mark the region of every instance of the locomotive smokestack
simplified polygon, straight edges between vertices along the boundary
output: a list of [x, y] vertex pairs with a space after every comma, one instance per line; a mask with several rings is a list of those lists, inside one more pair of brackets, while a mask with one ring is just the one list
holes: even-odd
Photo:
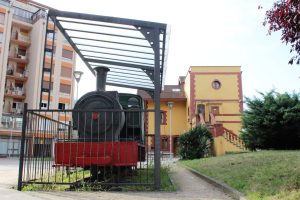
[[98, 66], [100, 67], [95, 67], [94, 69], [96, 72], [96, 91], [105, 91], [106, 83], [107, 72], [110, 71], [109, 68], [102, 66]]

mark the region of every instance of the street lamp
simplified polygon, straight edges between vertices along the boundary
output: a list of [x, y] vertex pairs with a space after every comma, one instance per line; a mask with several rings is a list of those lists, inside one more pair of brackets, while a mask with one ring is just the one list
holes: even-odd
[[78, 99], [78, 92], [79, 84], [81, 77], [83, 74], [83, 72], [81, 71], [75, 71], [74, 70], [73, 75], [77, 83], [77, 87], [76, 98], [76, 102]]
[[170, 154], [170, 161], [172, 158], [172, 110], [174, 103], [175, 102], [169, 102], [167, 103], [170, 113], [170, 127], [169, 125], [170, 129], [170, 146], [169, 144], [170, 150], [169, 148]]

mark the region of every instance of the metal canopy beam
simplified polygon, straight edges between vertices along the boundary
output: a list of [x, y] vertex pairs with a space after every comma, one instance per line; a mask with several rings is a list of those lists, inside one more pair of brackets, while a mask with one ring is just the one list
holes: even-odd
[[135, 68], [147, 70], [154, 71], [154, 68], [152, 67], [150, 67], [142, 65], [130, 64], [122, 62], [110, 61], [106, 60], [98, 59], [87, 58], [86, 60], [87, 62], [100, 63], [110, 65], [125, 66], [123, 67]]
[[150, 27], [150, 28], [155, 27], [158, 29], [166, 29], [166, 24], [161, 23], [151, 22], [146, 21], [129, 19], [112, 17], [108, 16], [92, 15], [93, 14], [79, 13], [71, 12], [55, 10], [56, 9], [51, 9], [48, 11], [48, 15], [51, 16], [59, 17], [63, 18], [67, 18], [82, 19], [92, 21], [108, 22], [109, 23], [119, 24], [135, 26], [137, 25], [141, 26]]
[[93, 66], [103, 65], [112, 69], [111, 76], [108, 72], [107, 81], [108, 85], [145, 90], [153, 97], [155, 114], [155, 164], [154, 185], [156, 189], [160, 189], [160, 93], [162, 88], [166, 69], [166, 65], [168, 33], [166, 24], [137, 20], [104, 16], [62, 11], [51, 9], [48, 12], [48, 17], [50, 17], [67, 40], [79, 56], [94, 75]]

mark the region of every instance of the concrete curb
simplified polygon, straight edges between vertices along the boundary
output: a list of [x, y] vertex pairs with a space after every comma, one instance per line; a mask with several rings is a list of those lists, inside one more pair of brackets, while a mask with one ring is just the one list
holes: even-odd
[[232, 188], [226, 184], [218, 181], [199, 172], [191, 168], [180, 164], [180, 166], [181, 166], [187, 169], [194, 174], [199, 177], [203, 179], [209, 183], [220, 189], [224, 192], [231, 196], [233, 198], [237, 200], [247, 200], [247, 198], [240, 192]]

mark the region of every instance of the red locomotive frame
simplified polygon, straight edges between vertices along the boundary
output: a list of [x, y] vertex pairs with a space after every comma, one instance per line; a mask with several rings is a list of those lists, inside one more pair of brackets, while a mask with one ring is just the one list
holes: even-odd
[[124, 142], [59, 142], [55, 143], [54, 151], [55, 151], [54, 161], [56, 166], [78, 167], [99, 166], [137, 166], [138, 161], [144, 160], [143, 152], [145, 147], [137, 142], [135, 141], [128, 141]]

